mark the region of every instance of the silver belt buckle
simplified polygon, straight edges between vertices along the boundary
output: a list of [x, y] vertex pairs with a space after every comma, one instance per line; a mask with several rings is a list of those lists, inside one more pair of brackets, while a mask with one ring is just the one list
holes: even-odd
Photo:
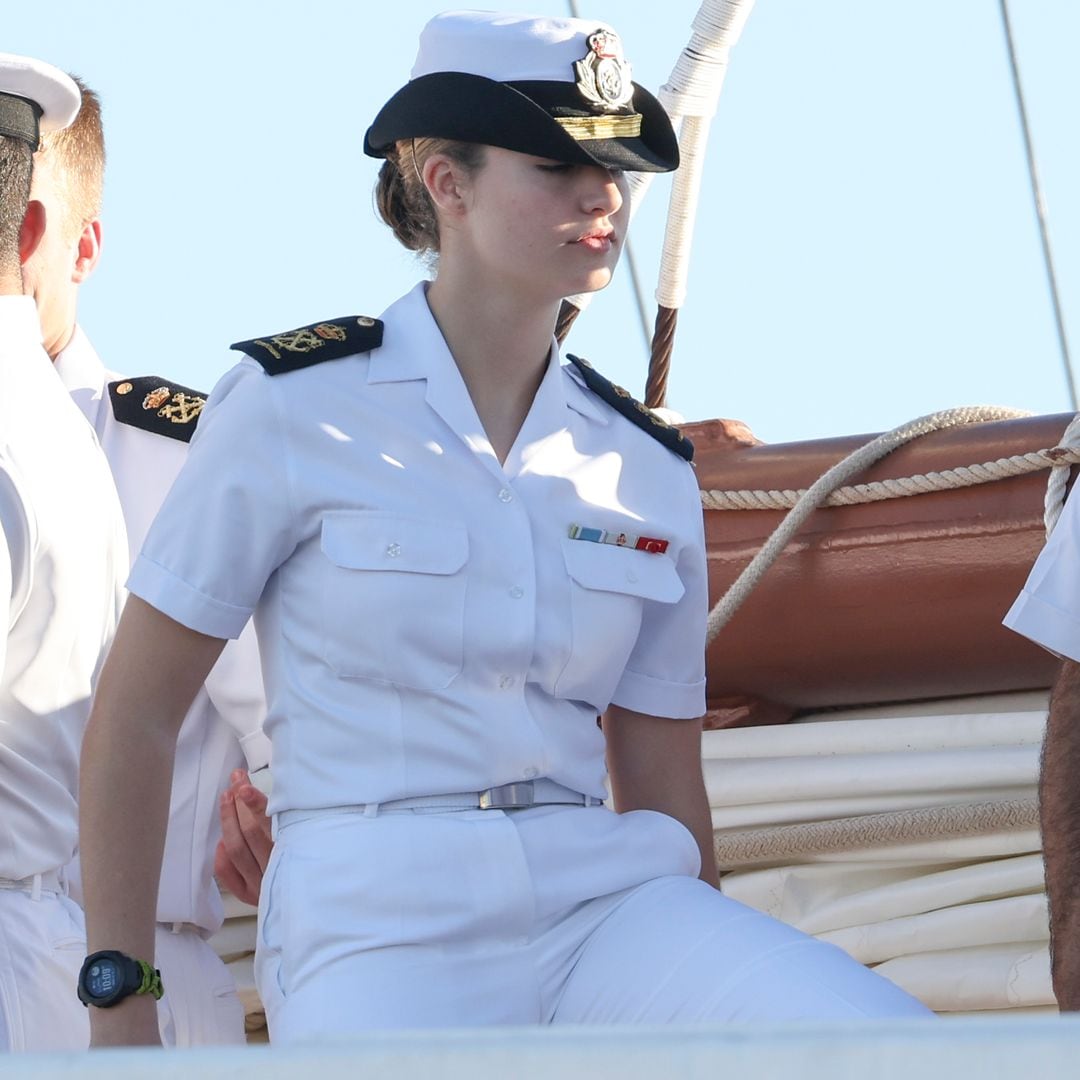
[[534, 786], [533, 781], [523, 781], [510, 783], [487, 789], [479, 793], [479, 809], [503, 809], [529, 807], [535, 805]]

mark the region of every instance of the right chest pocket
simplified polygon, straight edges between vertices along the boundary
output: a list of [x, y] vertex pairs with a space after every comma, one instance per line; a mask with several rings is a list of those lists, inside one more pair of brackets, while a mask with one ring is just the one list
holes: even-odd
[[462, 669], [468, 535], [462, 523], [381, 511], [342, 511], [327, 514], [322, 522], [324, 658], [334, 671], [342, 677], [372, 679], [421, 690], [441, 689], [449, 685]]

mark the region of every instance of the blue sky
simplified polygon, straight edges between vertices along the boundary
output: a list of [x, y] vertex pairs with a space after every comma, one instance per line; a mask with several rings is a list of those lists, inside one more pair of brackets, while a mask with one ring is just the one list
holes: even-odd
[[[997, 0], [947, 0], [899, 5], [876, 0], [758, 0], [733, 59], [710, 143], [687, 302], [681, 316], [668, 403], [691, 419], [720, 415], [742, 418], [767, 442], [881, 430], [937, 408], [987, 402], [1052, 413], [1069, 409], [1046, 286]], [[339, 2], [39, 0], [5, 9], [0, 50], [36, 55], [82, 75], [104, 98], [109, 152], [103, 262], [82, 296], [82, 320], [107, 365], [129, 374], [156, 374], [207, 389], [232, 361], [229, 342], [346, 314], [377, 314], [424, 272], [374, 217], [370, 195], [378, 165], [361, 154], [362, 134], [378, 107], [406, 78], [421, 25], [448, 4], [406, 0], [380, 5]], [[1073, 55], [1080, 32], [1080, 5], [1068, 0], [1012, 0], [1013, 20], [1049, 212], [1067, 323], [1080, 354], [1080, 156], [1074, 129], [1080, 74]], [[576, 325], [568, 346], [637, 394], [643, 390], [646, 360], [628, 277], [623, 271]], [[697, 2], [610, 2], [579, 7], [619, 28], [638, 81], [657, 89], [689, 35]], [[631, 236], [650, 296], [655, 284], [669, 184], [654, 184]], [[564, 3], [534, 9], [564, 15]]]

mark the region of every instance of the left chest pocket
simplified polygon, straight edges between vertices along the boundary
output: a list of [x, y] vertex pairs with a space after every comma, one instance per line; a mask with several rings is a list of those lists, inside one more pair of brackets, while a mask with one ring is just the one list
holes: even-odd
[[338, 675], [349, 678], [367, 678], [421, 690], [441, 689], [449, 685], [462, 669], [468, 537], [464, 524], [381, 511], [344, 511], [324, 516], [320, 544], [323, 556], [324, 658]]
[[686, 590], [670, 556], [563, 538], [562, 546], [570, 587], [571, 638], [568, 660], [555, 685], [556, 696], [589, 702], [600, 711], [607, 707], [624, 670], [639, 635], [644, 601], [675, 604]]

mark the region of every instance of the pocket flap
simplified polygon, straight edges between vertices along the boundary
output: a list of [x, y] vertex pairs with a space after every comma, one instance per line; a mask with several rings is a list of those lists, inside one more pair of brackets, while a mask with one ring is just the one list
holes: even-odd
[[466, 528], [462, 523], [379, 511], [342, 511], [325, 514], [322, 525], [321, 549], [330, 561], [344, 569], [452, 574], [463, 568], [468, 556], [468, 537]]
[[562, 541], [567, 570], [571, 578], [584, 588], [601, 591], [621, 593], [665, 603], [674, 603], [683, 596], [685, 588], [672, 560], [668, 556], [609, 545], [573, 540], [564, 537]]

